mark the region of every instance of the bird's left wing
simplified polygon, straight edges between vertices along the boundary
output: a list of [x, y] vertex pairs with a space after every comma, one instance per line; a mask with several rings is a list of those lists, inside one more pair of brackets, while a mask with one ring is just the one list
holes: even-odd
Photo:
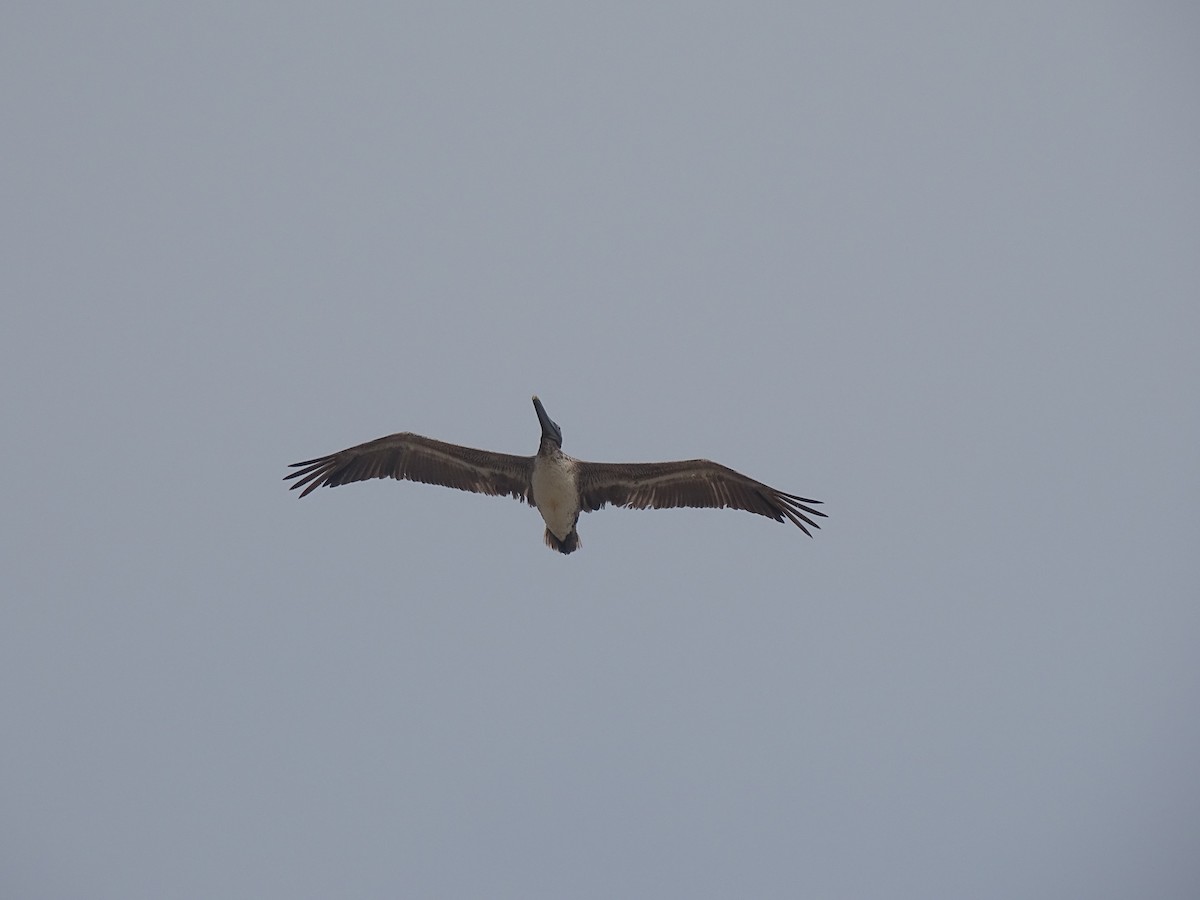
[[607, 504], [637, 509], [687, 507], [732, 508], [759, 514], [780, 522], [790, 521], [811, 537], [808, 527], [821, 527], [810, 517], [823, 517], [827, 515], [811, 507], [820, 502], [779, 491], [727, 467], [708, 460], [695, 460], [649, 463], [603, 463], [579, 462], [577, 471], [583, 511], [595, 511]]

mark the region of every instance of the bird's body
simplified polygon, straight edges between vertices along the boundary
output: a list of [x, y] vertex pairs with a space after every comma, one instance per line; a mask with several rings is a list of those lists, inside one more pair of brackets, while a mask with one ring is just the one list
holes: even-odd
[[[547, 531], [546, 542], [554, 549], [560, 549], [562, 544], [569, 541], [575, 530], [580, 512], [580, 504], [577, 480], [578, 461], [557, 450], [535, 456], [532, 464], [531, 486], [534, 503], [546, 523]], [[575, 534], [573, 543], [578, 544], [578, 538]]]
[[781, 522], [790, 521], [811, 536], [807, 527], [820, 528], [811, 516], [826, 516], [810, 506], [820, 502], [781, 492], [717, 463], [705, 459], [649, 463], [593, 463], [575, 459], [562, 452], [562, 433], [536, 396], [532, 399], [543, 430], [538, 452], [533, 458], [497, 453], [447, 443], [411, 433], [394, 434], [323, 457], [293, 464], [292, 489], [302, 488], [301, 498], [319, 486], [334, 486], [375, 478], [391, 478], [435, 484], [489, 495], [510, 496], [536, 506], [546, 523], [545, 542], [553, 549], [568, 555], [580, 546], [576, 525], [581, 512], [597, 510], [608, 504], [634, 508], [707, 507], [743, 509]]

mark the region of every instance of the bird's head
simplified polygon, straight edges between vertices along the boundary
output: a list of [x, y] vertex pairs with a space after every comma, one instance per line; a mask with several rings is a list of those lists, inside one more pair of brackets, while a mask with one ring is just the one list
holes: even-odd
[[541, 440], [543, 445], [548, 442], [559, 448], [562, 444], [562, 432], [560, 428], [548, 415], [539, 398], [535, 395], [532, 400], [540, 422], [542, 430]]

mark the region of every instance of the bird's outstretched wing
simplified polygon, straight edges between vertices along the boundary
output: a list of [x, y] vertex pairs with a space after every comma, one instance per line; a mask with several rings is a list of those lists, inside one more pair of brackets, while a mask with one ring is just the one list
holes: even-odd
[[301, 498], [320, 486], [335, 486], [376, 478], [391, 478], [439, 485], [482, 494], [513, 497], [532, 504], [531, 488], [532, 458], [492, 452], [447, 443], [412, 433], [397, 433], [322, 457], [292, 464], [293, 471], [284, 480], [294, 479], [291, 489], [303, 488]]
[[732, 508], [765, 516], [780, 522], [790, 521], [811, 537], [808, 527], [821, 527], [810, 517], [823, 517], [827, 515], [811, 507], [820, 502], [779, 491], [727, 467], [707, 459], [681, 461], [625, 464], [580, 462], [577, 470], [583, 511], [595, 511], [608, 504], [636, 509], [686, 507]]

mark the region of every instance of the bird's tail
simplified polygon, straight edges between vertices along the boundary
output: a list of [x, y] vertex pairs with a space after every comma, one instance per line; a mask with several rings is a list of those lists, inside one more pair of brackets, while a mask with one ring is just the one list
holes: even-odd
[[560, 540], [547, 528], [545, 532], [545, 541], [547, 546], [564, 554], [570, 554], [579, 548], [582, 545], [577, 532], [574, 528], [565, 539]]

